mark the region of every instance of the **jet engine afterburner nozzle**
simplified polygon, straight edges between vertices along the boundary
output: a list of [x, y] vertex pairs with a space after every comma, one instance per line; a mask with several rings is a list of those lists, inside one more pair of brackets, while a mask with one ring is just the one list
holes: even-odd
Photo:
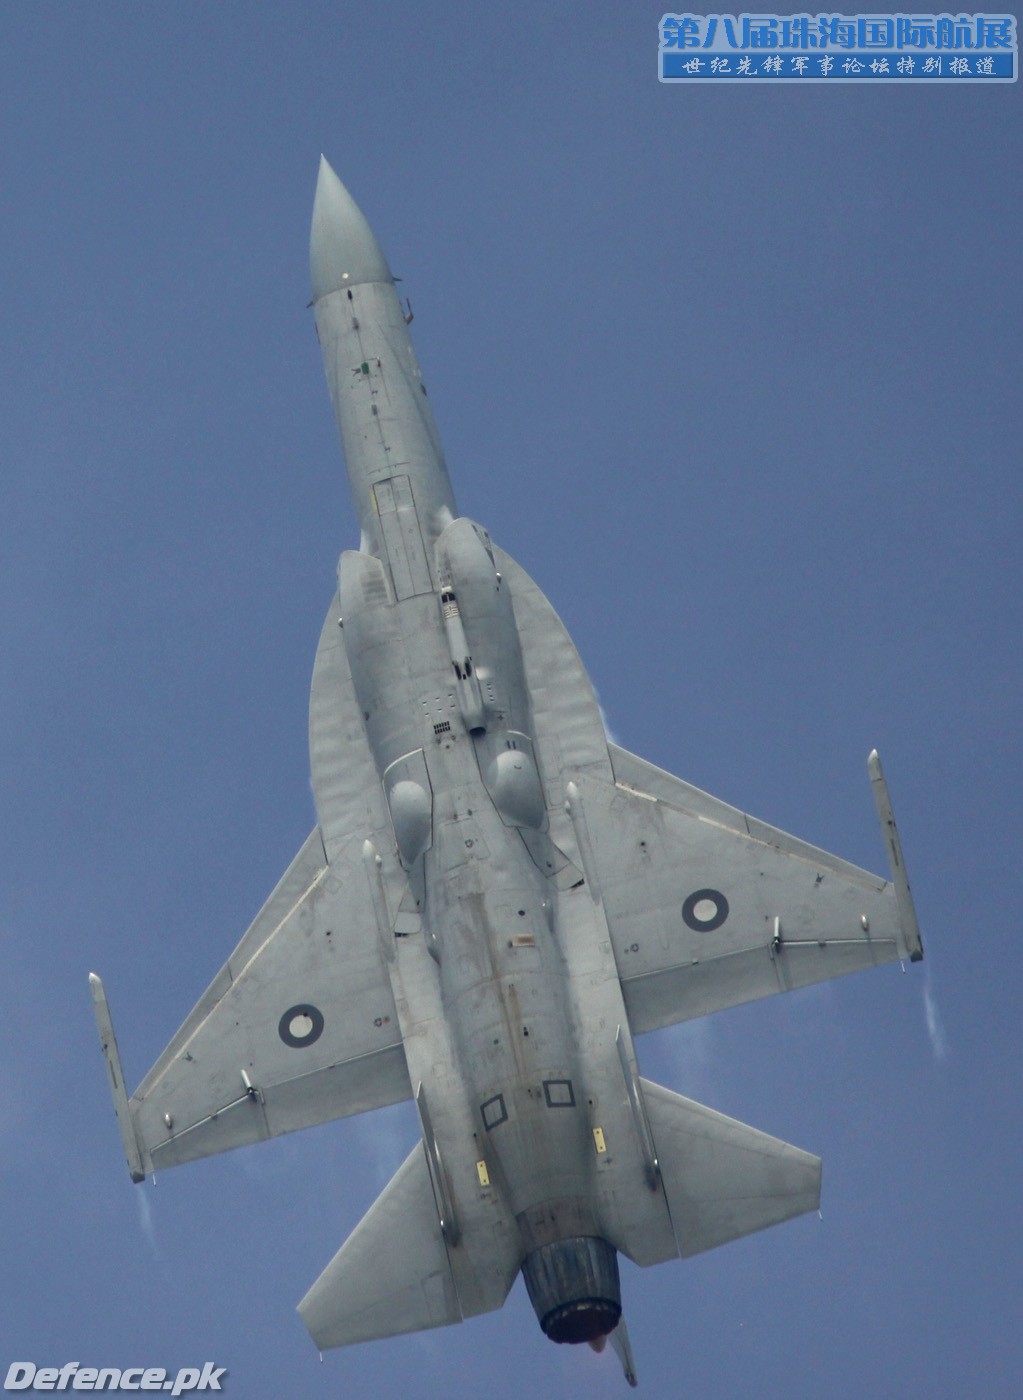
[[545, 1335], [554, 1342], [575, 1344], [594, 1341], [611, 1333], [618, 1324], [622, 1312], [617, 1252], [607, 1241], [598, 1237], [574, 1237], [543, 1246], [529, 1254], [522, 1265], [522, 1272], [530, 1299]]

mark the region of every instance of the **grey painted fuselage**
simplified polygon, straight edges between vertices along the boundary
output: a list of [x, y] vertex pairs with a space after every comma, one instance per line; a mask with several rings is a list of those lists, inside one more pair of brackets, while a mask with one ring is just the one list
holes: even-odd
[[[312, 254], [317, 329], [362, 535], [362, 550], [341, 556], [339, 592], [345, 647], [373, 758], [386, 793], [400, 859], [409, 876], [405, 937], [421, 932], [435, 963], [436, 988], [418, 975], [405, 977], [396, 996], [413, 1086], [421, 1086], [437, 1141], [436, 1171], [465, 1155], [465, 1138], [444, 1142], [438, 1123], [473, 1120], [478, 1182], [489, 1177], [518, 1228], [524, 1253], [563, 1239], [621, 1234], [604, 1216], [611, 1198], [595, 1181], [611, 1127], [593, 1116], [602, 1088], [623, 1078], [616, 1030], [629, 1034], [600, 903], [581, 893], [571, 935], [601, 970], [599, 996], [586, 996], [595, 977], [572, 976], [555, 892], [586, 881], [552, 840], [537, 762], [532, 707], [512, 598], [485, 530], [458, 515], [429, 402], [395, 288], [371, 233], [324, 162], [314, 212]], [[451, 1059], [438, 1065], [436, 1046], [414, 1033], [438, 995], [451, 1042]], [[641, 1145], [627, 1129], [618, 1139], [618, 1155], [635, 1185], [644, 1176]], [[586, 1035], [595, 1008], [610, 1035]], [[449, 1095], [465, 1100], [450, 1116]]]

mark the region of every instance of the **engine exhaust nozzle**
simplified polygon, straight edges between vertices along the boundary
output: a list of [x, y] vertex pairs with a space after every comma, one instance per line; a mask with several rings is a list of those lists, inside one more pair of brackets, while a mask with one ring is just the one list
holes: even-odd
[[575, 1344], [594, 1341], [607, 1336], [617, 1325], [621, 1315], [620, 1284], [616, 1250], [603, 1238], [580, 1236], [545, 1245], [529, 1254], [522, 1265], [522, 1272], [530, 1299], [544, 1334], [554, 1342]]

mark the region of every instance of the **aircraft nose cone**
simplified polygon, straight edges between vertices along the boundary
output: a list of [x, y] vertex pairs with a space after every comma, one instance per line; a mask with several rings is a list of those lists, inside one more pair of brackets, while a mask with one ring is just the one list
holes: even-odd
[[325, 158], [321, 156], [312, 220], [310, 252], [313, 301], [340, 289], [368, 282], [392, 282], [393, 278], [382, 250], [364, 216]]

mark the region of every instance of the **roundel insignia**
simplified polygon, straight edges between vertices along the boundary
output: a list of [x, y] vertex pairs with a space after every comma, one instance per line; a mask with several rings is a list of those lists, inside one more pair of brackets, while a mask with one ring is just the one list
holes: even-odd
[[320, 1036], [324, 1028], [324, 1017], [317, 1007], [309, 1004], [300, 1004], [292, 1007], [283, 1014], [278, 1025], [279, 1036], [286, 1045], [293, 1048], [303, 1048], [313, 1044]]
[[719, 891], [707, 888], [694, 891], [685, 901], [682, 908], [682, 917], [687, 926], [698, 932], [710, 932], [719, 928], [727, 919], [729, 912], [729, 904], [724, 894]]

